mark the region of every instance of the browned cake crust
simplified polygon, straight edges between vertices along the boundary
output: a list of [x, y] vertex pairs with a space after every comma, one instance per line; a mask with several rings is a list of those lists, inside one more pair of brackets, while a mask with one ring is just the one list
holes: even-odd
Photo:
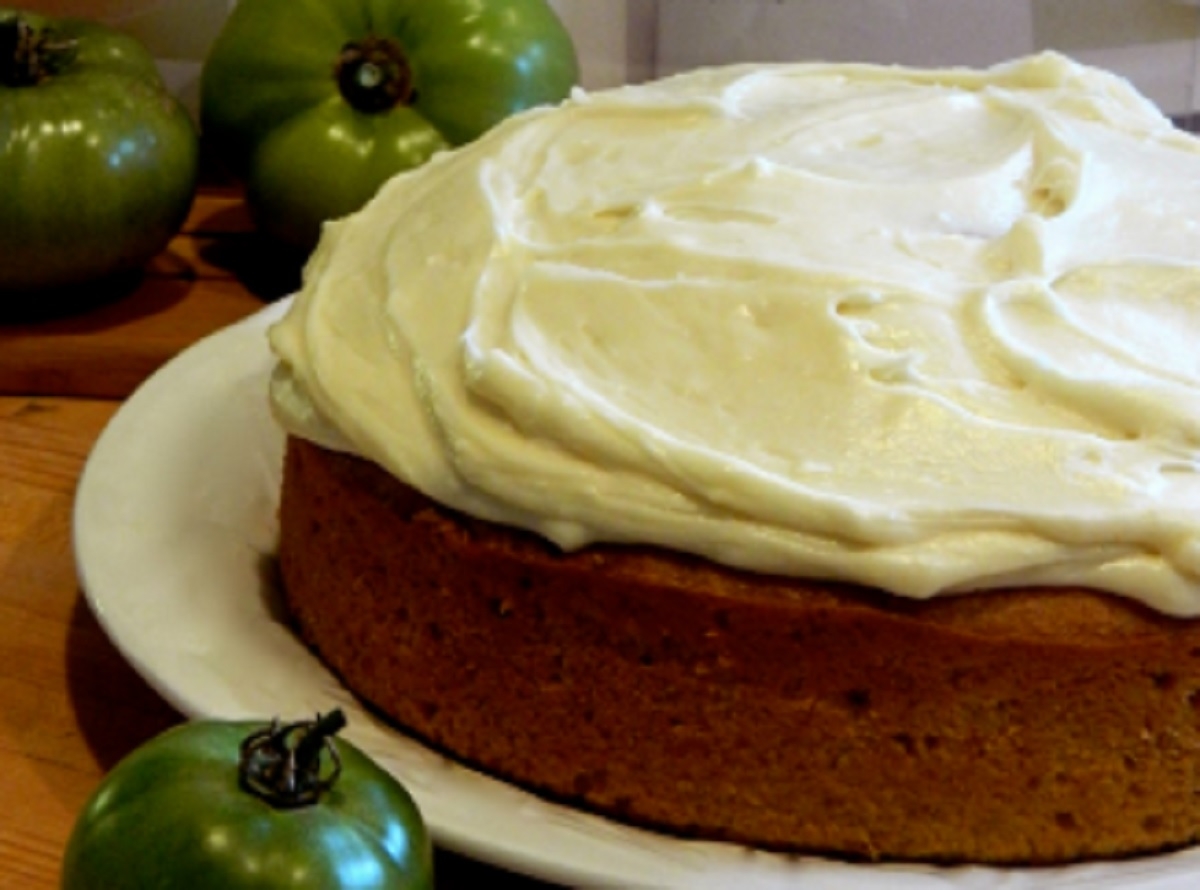
[[945, 598], [924, 605], [846, 586], [757, 576], [655, 549], [600, 547], [566, 556], [530, 535], [472, 520], [440, 507], [372, 465], [291, 439], [284, 474], [280, 560], [287, 602], [300, 633], [351, 689], [409, 731], [473, 765], [533, 789], [625, 820], [690, 836], [730, 839], [764, 847], [871, 858], [1004, 863], [1053, 863], [1157, 851], [1193, 843], [1200, 830], [1200, 622], [1173, 621], [1116, 598], [1084, 590], [1026, 590]]

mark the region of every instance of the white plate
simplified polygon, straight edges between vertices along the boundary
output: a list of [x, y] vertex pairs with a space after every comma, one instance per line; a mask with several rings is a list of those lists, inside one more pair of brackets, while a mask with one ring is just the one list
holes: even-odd
[[439, 843], [470, 856], [546, 880], [576, 886], [762, 890], [777, 888], [884, 890], [1026, 890], [1073, 887], [1161, 890], [1191, 888], [1200, 880], [1200, 850], [1123, 863], [1040, 870], [850, 865], [750, 851], [733, 845], [676, 840], [553, 804], [451, 762], [369, 716], [279, 620], [269, 566], [277, 539], [276, 509], [283, 436], [271, 419], [264, 395], [271, 361], [263, 332], [287, 305], [282, 302], [199, 343], [161, 369], [128, 400], [101, 436], [82, 474], [75, 507], [74, 542], [81, 580], [92, 610], [117, 647], [154, 688], [187, 715], [224, 718], [303, 717], [340, 705], [351, 721], [346, 735], [386, 766], [412, 791]]

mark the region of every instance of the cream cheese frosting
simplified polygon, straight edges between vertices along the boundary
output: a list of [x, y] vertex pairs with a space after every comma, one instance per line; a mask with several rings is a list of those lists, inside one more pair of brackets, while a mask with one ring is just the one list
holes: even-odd
[[328, 225], [289, 311], [269, 334], [279, 362], [271, 387], [276, 414], [291, 433], [368, 458], [439, 502], [481, 518], [529, 529], [570, 550], [598, 541], [657, 544], [758, 571], [862, 583], [911, 597], [1029, 584], [1082, 585], [1133, 597], [1169, 615], [1200, 616], [1200, 140], [1177, 130], [1123, 79], [1047, 53], [981, 71], [813, 64], [711, 68], [636, 87], [587, 94], [509, 119], [478, 141], [390, 181], [363, 211]]

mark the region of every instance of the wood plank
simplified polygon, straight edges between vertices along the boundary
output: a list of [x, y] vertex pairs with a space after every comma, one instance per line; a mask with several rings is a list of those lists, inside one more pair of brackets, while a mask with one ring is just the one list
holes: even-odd
[[247, 234], [253, 232], [254, 226], [240, 191], [235, 187], [205, 185], [199, 192], [181, 229], [184, 234]]
[[0, 870], [0, 890], [30, 890], [57, 887], [61, 856], [77, 812], [101, 776], [99, 769], [84, 770], [47, 763], [0, 749], [0, 794], [10, 805], [0, 809], [0, 853], [5, 864]]
[[96, 438], [118, 408], [115, 402], [53, 398], [0, 397], [0, 492], [12, 493], [17, 490], [5, 482], [62, 494], [73, 494], [79, 473]]

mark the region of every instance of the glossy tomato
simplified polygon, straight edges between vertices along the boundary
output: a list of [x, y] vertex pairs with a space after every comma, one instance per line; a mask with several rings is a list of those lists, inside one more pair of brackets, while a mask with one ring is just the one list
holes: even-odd
[[195, 721], [175, 727], [137, 749], [110, 772], [81, 813], [64, 854], [62, 890], [360, 890], [432, 890], [432, 851], [421, 813], [403, 787], [355, 746], [330, 737], [342, 725], [341, 711], [316, 720], [267, 727], [243, 722]]
[[165, 89], [151, 54], [133, 38], [92, 22], [54, 19], [0, 8], [0, 304], [26, 298], [19, 294], [82, 284], [139, 267], [162, 249], [181, 226], [193, 198], [198, 164], [198, 137], [186, 110]]
[[361, 207], [390, 175], [420, 165], [436, 151], [470, 141], [511, 113], [564, 98], [578, 78], [573, 40], [544, 0], [240, 0], [211, 50], [202, 76], [201, 123], [205, 139], [233, 172], [246, 177], [248, 204], [260, 228], [277, 239], [308, 249], [316, 242], [321, 222]]

